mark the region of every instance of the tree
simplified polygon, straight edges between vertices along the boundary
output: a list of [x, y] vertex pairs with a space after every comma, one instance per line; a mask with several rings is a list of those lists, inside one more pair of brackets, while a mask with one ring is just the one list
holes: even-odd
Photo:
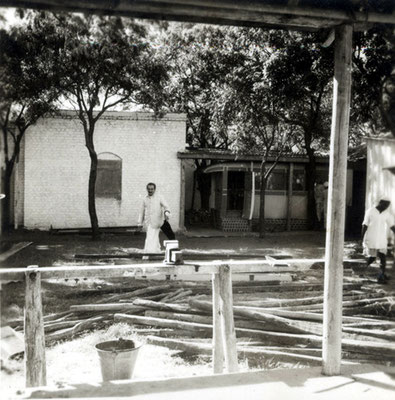
[[[233, 39], [234, 50], [239, 53], [238, 62], [234, 67], [232, 73], [227, 75], [227, 83], [231, 89], [224, 94], [223, 102], [233, 105], [233, 116], [231, 120], [233, 124], [232, 135], [233, 142], [231, 148], [243, 153], [261, 154], [260, 179], [260, 198], [259, 229], [260, 237], [264, 237], [265, 227], [265, 194], [268, 179], [284, 152], [290, 152], [294, 143], [294, 138], [297, 131], [296, 127], [286, 122], [283, 116], [285, 112], [282, 108], [282, 103], [277, 101], [277, 97], [272, 95], [270, 88], [270, 83], [267, 79], [267, 68], [272, 52], [264, 45], [267, 33], [257, 29], [244, 29], [239, 31], [237, 37]], [[270, 156], [274, 156], [274, 162], [268, 167], [267, 162]]]
[[282, 106], [284, 120], [291, 124], [299, 127], [301, 132], [303, 146], [309, 160], [308, 166], [306, 170], [306, 181], [308, 196], [308, 214], [311, 227], [315, 226], [316, 218], [314, 192], [314, 186], [316, 179], [316, 152], [327, 152], [330, 134], [332, 82], [333, 76], [333, 49], [320, 46], [320, 38], [317, 34], [295, 33], [288, 33], [280, 31], [270, 33], [269, 44], [273, 52], [267, 71], [267, 78], [270, 82], [271, 93]]
[[96, 210], [95, 193], [98, 159], [94, 142], [95, 125], [106, 111], [121, 105], [136, 104], [149, 106], [158, 113], [159, 98], [166, 75], [165, 69], [161, 63], [157, 62], [153, 49], [146, 40], [147, 31], [143, 25], [122, 18], [89, 16], [84, 17], [74, 14], [34, 13], [29, 26], [41, 33], [46, 32], [50, 35], [52, 42], [51, 52], [57, 64], [51, 72], [58, 77], [58, 84], [65, 98], [73, 107], [82, 125], [85, 138], [85, 144], [91, 160], [88, 189], [88, 206], [92, 229], [92, 237], [96, 240], [99, 236], [99, 224]]
[[[169, 110], [176, 112], [185, 112], [187, 116], [187, 141], [190, 147], [206, 148], [227, 149], [230, 143], [228, 135], [229, 121], [228, 114], [230, 110], [223, 107], [223, 103], [219, 100], [222, 96], [224, 88], [225, 77], [233, 67], [234, 54], [230, 51], [229, 40], [226, 29], [205, 25], [193, 25], [189, 24], [175, 25], [171, 24], [163, 27], [161, 41], [163, 51], [162, 56], [169, 67], [171, 76], [166, 92], [166, 104]], [[211, 181], [209, 175], [202, 173], [208, 164], [206, 160], [195, 160], [196, 168], [195, 174], [201, 199], [201, 208], [209, 210], [210, 185]]]
[[41, 65], [36, 63], [36, 54], [40, 52], [47, 55], [45, 48], [45, 37], [39, 37], [31, 31], [20, 28], [14, 28], [9, 31], [0, 30], [0, 47], [2, 51], [0, 55], [0, 125], [2, 133], [1, 139], [5, 166], [2, 176], [2, 190], [6, 196], [3, 202], [2, 215], [3, 230], [11, 229], [11, 217], [10, 213], [11, 203], [11, 182], [13, 173], [20, 151], [21, 142], [28, 128], [44, 115], [54, 110], [54, 103], [59, 95], [59, 91], [55, 88], [53, 79], [47, 74], [51, 62], [50, 58], [43, 56]]
[[395, 71], [394, 58], [395, 60], [394, 30], [387, 26], [377, 26], [366, 32], [355, 32], [353, 38], [353, 80], [351, 124], [358, 127], [366, 126], [370, 133], [376, 134], [385, 129], [390, 129], [395, 136]]

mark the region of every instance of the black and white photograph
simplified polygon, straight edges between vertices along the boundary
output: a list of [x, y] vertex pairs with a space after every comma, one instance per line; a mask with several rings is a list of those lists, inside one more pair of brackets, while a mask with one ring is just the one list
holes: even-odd
[[395, 0], [6, 0], [0, 0], [0, 399], [55, 399], [206, 400], [361, 399], [387, 400], [395, 396]]

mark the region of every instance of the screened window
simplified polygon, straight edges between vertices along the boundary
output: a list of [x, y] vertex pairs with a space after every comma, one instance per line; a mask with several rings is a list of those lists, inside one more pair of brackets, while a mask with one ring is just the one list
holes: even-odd
[[122, 159], [115, 155], [111, 153], [103, 153], [98, 155], [98, 164], [96, 184], [96, 197], [107, 198], [113, 198], [121, 201], [121, 196], [122, 168]]
[[272, 171], [268, 179], [266, 189], [269, 190], [278, 190], [282, 191], [287, 190], [287, 174], [286, 170], [276, 170]]
[[[282, 169], [278, 169], [271, 172], [266, 184], [266, 190], [271, 191], [283, 191], [287, 190], [287, 183], [288, 175], [286, 170]], [[260, 174], [258, 171], [255, 175], [255, 189], [256, 191], [260, 190]]]
[[293, 191], [305, 191], [306, 189], [306, 184], [305, 171], [303, 170], [299, 170], [295, 169], [294, 171], [293, 178]]

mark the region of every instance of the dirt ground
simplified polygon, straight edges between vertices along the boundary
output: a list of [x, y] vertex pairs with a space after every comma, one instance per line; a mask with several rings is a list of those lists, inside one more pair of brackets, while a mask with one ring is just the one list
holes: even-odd
[[[52, 234], [47, 232], [33, 231], [24, 231], [11, 234], [4, 234], [1, 238], [1, 245], [4, 250], [19, 242], [33, 242], [31, 245], [0, 263], [0, 267], [24, 267], [30, 265], [39, 265], [40, 267], [58, 265], [71, 262], [76, 254], [119, 254], [141, 250], [144, 246], [144, 233], [135, 234], [131, 233], [125, 234], [103, 234], [102, 239], [94, 242], [88, 234]], [[324, 255], [325, 237], [324, 232], [291, 232], [269, 233], [262, 239], [253, 234], [241, 236], [236, 234], [225, 234], [216, 230], [195, 228], [184, 234], [177, 235], [182, 250], [195, 250], [233, 252], [248, 254], [249, 252], [254, 253], [270, 254], [277, 253], [289, 254], [294, 257], [305, 257], [316, 258]], [[165, 241], [165, 237], [161, 235], [161, 239]]]
[[[98, 263], [131, 263], [135, 261], [127, 258], [115, 258], [108, 260], [77, 260], [73, 257], [77, 254], [92, 254], [123, 255], [140, 252], [144, 244], [144, 234], [106, 234], [98, 241], [92, 241], [89, 235], [67, 234], [51, 234], [47, 232], [18, 232], [2, 236], [0, 246], [0, 254], [19, 242], [32, 242], [29, 246], [6, 259], [0, 264], [0, 268], [15, 267], [20, 268], [32, 265], [46, 266], [75, 265]], [[234, 234], [225, 235], [218, 231], [203, 229], [195, 229], [177, 237], [180, 243], [180, 248], [185, 251], [210, 252], [223, 255], [229, 257], [233, 254], [256, 255], [282, 254], [295, 258], [323, 258], [325, 251], [325, 234], [321, 232], [268, 233], [265, 238], [260, 238], [253, 234], [241, 236]], [[114, 324], [83, 335], [71, 341], [58, 342], [47, 349], [48, 384], [61, 384], [67, 382], [83, 381], [87, 382], [100, 381], [100, 371], [94, 345], [102, 340], [109, 340], [120, 336], [141, 338], [125, 324]], [[136, 368], [136, 377], [144, 379], [156, 377], [187, 376], [210, 374], [211, 366], [209, 358], [203, 356], [191, 359], [181, 358], [176, 352], [157, 346], [145, 345], [142, 352], [143, 356]], [[23, 317], [24, 287], [22, 282], [10, 282], [2, 285], [1, 296], [1, 313], [2, 325], [9, 320]], [[43, 282], [43, 302], [44, 314], [63, 311], [70, 304], [75, 304], [76, 299], [65, 295], [72, 285], [76, 287], [82, 283], [74, 282], [60, 282], [55, 284]], [[9, 361], [7, 365], [2, 367], [1, 376], [1, 390], [15, 391], [24, 387], [23, 358], [19, 356]], [[356, 241], [345, 241], [345, 255], [348, 258], [356, 257]], [[270, 365], [248, 365], [247, 360], [241, 363], [241, 370], [245, 371], [257, 368], [271, 369], [278, 366], [274, 363]], [[79, 298], [77, 303], [92, 302], [92, 298]], [[393, 279], [390, 290], [395, 289]], [[378, 270], [377, 264], [372, 270]]]

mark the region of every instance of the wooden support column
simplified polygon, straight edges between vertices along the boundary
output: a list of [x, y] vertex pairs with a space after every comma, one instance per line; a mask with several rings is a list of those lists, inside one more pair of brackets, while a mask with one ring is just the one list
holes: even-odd
[[341, 358], [342, 312], [343, 264], [345, 213], [346, 191], [347, 157], [347, 147], [348, 143], [351, 82], [352, 25], [344, 25], [336, 28], [335, 51], [335, 66], [331, 136], [329, 182], [326, 243], [324, 292], [323, 337], [323, 375], [335, 375], [340, 374]]
[[234, 324], [233, 309], [233, 301], [232, 284], [231, 271], [228, 265], [220, 266], [219, 272], [220, 294], [220, 310], [222, 325], [222, 332], [224, 348], [224, 356], [228, 374], [229, 373], [238, 371], [238, 365], [236, 341], [236, 336]]
[[227, 212], [228, 194], [228, 171], [227, 167], [225, 167], [222, 173], [222, 192], [221, 207], [221, 211], [220, 213], [221, 217], [225, 217]]
[[220, 299], [220, 285], [219, 274], [212, 274], [212, 281], [213, 303], [212, 307], [213, 317], [213, 333], [212, 352], [213, 370], [214, 374], [223, 373], [224, 357], [224, 345], [222, 337], [222, 324], [221, 320]]
[[29, 267], [30, 270], [25, 273], [26, 286], [25, 301], [25, 315], [24, 326], [25, 348], [25, 367], [26, 387], [46, 386], [46, 369], [45, 346], [45, 341], [42, 309], [41, 292], [41, 283], [40, 272], [35, 265], [34, 267]]
[[181, 185], [180, 202], [180, 206], [179, 225], [179, 229], [182, 231], [186, 230], [185, 229], [185, 160], [181, 158]]
[[291, 231], [291, 226], [292, 210], [292, 206], [293, 186], [293, 182], [294, 164], [292, 161], [289, 165], [288, 183], [288, 187], [287, 208], [287, 231]]

